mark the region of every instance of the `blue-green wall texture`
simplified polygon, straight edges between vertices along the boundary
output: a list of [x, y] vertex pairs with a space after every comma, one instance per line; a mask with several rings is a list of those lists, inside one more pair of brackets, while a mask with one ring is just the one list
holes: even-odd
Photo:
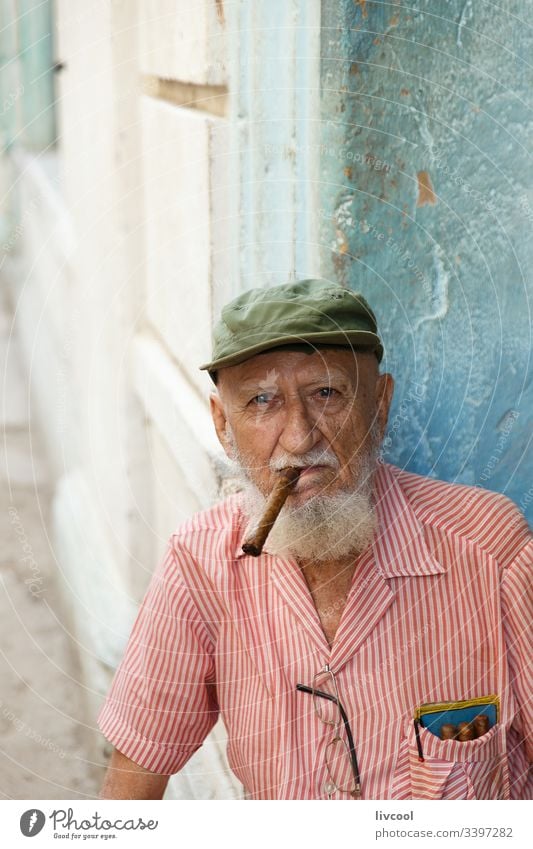
[[531, 451], [533, 397], [531, 363], [531, 283], [533, 271], [533, 172], [530, 148], [533, 125], [533, 37], [527, 0], [509, 0], [497, 6], [476, 0], [421, 0], [412, 3], [323, 0], [322, 61], [321, 229], [326, 275], [366, 295], [378, 316], [386, 347], [384, 367], [396, 377], [396, 390], [386, 443], [386, 459], [416, 472], [505, 492], [532, 520], [533, 514]]
[[53, 43], [52, 0], [18, 0], [17, 4], [0, 0], [0, 150], [7, 149], [15, 142], [35, 151], [47, 149], [56, 139]]

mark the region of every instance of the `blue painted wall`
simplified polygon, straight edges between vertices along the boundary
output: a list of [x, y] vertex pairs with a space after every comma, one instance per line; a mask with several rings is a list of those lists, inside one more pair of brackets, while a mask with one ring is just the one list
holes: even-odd
[[396, 393], [386, 445], [386, 459], [414, 471], [505, 492], [533, 519], [533, 488], [531, 454], [533, 395], [531, 364], [531, 323], [533, 256], [533, 170], [530, 151], [533, 122], [533, 33], [525, 0], [509, 0], [499, 7], [469, 0], [420, 0], [415, 4], [323, 0], [322, 61], [321, 233], [325, 274], [365, 294], [376, 310], [386, 345], [385, 368], [396, 377]]
[[47, 149], [56, 141], [55, 90], [54, 72], [53, 15], [52, 0], [18, 0], [17, 5], [8, 0], [0, 0], [0, 150], [8, 149], [15, 142], [31, 150], [38, 151]]

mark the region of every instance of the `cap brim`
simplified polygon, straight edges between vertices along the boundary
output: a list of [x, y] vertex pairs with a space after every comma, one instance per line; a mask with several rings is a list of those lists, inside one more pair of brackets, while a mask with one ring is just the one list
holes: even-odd
[[335, 344], [346, 346], [357, 345], [371, 348], [375, 353], [380, 363], [383, 355], [383, 347], [377, 334], [370, 331], [356, 330], [350, 331], [320, 332], [303, 335], [286, 335], [260, 343], [238, 352], [199, 366], [200, 370], [207, 370], [211, 371], [230, 366], [237, 365], [258, 354], [292, 342], [301, 342]]

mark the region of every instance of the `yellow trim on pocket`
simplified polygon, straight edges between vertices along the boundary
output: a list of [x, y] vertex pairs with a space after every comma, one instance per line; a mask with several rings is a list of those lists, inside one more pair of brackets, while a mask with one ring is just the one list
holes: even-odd
[[450, 710], [461, 709], [471, 707], [476, 707], [489, 704], [495, 705], [496, 709], [496, 722], [499, 722], [500, 716], [500, 697], [496, 694], [464, 700], [434, 703], [424, 703], [415, 709], [414, 719], [420, 721], [421, 717], [427, 714]]

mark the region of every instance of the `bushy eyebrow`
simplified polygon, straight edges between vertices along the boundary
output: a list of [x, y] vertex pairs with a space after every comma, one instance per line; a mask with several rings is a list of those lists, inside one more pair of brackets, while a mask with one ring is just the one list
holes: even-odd
[[[315, 385], [322, 386], [328, 386], [335, 383], [347, 388], [351, 385], [351, 382], [346, 374], [339, 372], [330, 373], [329, 375], [321, 375], [301, 385], [300, 389]], [[250, 380], [240, 384], [236, 394], [240, 398], [254, 394], [259, 394], [271, 390], [275, 385], [275, 380], [270, 384], [266, 381], [258, 380]]]

